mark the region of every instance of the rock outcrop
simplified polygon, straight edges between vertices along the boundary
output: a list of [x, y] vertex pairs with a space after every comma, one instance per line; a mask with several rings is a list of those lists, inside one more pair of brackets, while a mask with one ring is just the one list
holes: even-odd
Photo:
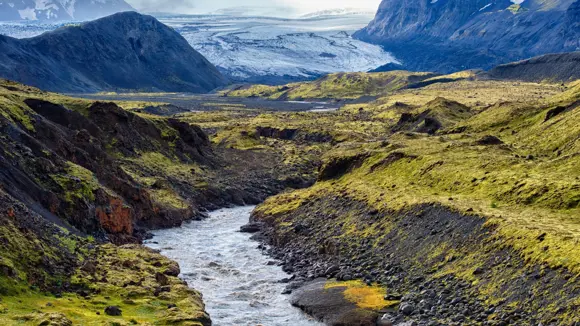
[[568, 0], [549, 1], [527, 0], [517, 5], [508, 0], [492, 1], [483, 0], [471, 1], [464, 0], [438, 1], [423, 0], [419, 1], [395, 0], [384, 0], [381, 5], [375, 18], [367, 27], [355, 34], [357, 38], [382, 45], [402, 61], [405, 69], [416, 70], [446, 72], [475, 68], [487, 69], [499, 64], [523, 59], [548, 53], [577, 51], [580, 47], [579, 16], [580, 1]]
[[179, 33], [150, 16], [141, 15], [134, 12], [124, 12], [86, 23], [68, 26], [32, 38], [20, 40], [0, 35], [0, 77], [17, 81], [51, 91], [74, 93], [85, 93], [109, 90], [135, 90], [168, 91], [202, 93], [224, 85], [226, 81], [213, 65], [191, 47]]

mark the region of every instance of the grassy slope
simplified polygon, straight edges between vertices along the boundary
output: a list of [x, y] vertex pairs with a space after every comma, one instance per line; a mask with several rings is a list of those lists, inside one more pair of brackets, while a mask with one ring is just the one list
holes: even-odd
[[[146, 248], [136, 245], [117, 247], [113, 245], [99, 245], [92, 240], [77, 236], [44, 220], [0, 190], [0, 237], [2, 241], [0, 245], [0, 321], [8, 325], [99, 325], [115, 323], [122, 325], [136, 324], [149, 325], [169, 324], [202, 325], [208, 319], [200, 295], [176, 277], [178, 268], [174, 262]], [[114, 317], [105, 315], [104, 309], [109, 306], [119, 306], [123, 316]], [[154, 296], [155, 289], [166, 286], [169, 291]], [[168, 309], [169, 304], [175, 304], [178, 308]]]
[[221, 95], [237, 97], [263, 97], [271, 99], [299, 100], [306, 99], [356, 99], [365, 96], [377, 96], [389, 91], [393, 91], [434, 76], [433, 74], [427, 73], [415, 73], [404, 71], [390, 71], [392, 72], [370, 73], [341, 73], [331, 74], [311, 82], [295, 83], [282, 86], [272, 86], [258, 85], [247, 87], [243, 87], [223, 92]]
[[[282, 227], [288, 223], [288, 217], [304, 203], [334, 196], [344, 196], [364, 202], [381, 212], [400, 211], [421, 203], [438, 203], [457, 211], [486, 217], [487, 225], [496, 227], [496, 239], [488, 244], [501, 244], [516, 251], [528, 264], [568, 270], [575, 275], [580, 274], [580, 187], [580, 130], [577, 123], [579, 115], [580, 82], [572, 83], [563, 88], [555, 85], [484, 81], [462, 81], [454, 83], [436, 84], [419, 89], [397, 91], [366, 105], [352, 105], [336, 115], [364, 113], [367, 121], [381, 121], [390, 126], [395, 126], [402, 112], [430, 110], [429, 103], [439, 96], [468, 105], [474, 113], [455, 121], [432, 137], [418, 133], [400, 132], [393, 135], [385, 134], [383, 140], [369, 139], [365, 142], [344, 142], [330, 150], [323, 159], [327, 170], [344, 158], [364, 156], [363, 162], [351, 166], [347, 173], [326, 181], [319, 181], [311, 188], [292, 192], [273, 197], [257, 208], [257, 215], [280, 219]], [[470, 253], [470, 257], [448, 265], [440, 273], [450, 273], [474, 282], [471, 272], [492, 248], [483, 244], [477, 252]], [[343, 229], [352, 224], [353, 228], [346, 238], [338, 237], [337, 242], [350, 238], [373, 238], [391, 227], [388, 219], [360, 229], [356, 220], [347, 220]], [[493, 281], [480, 288], [491, 301], [504, 296], [500, 284], [510, 283], [510, 275], [498, 274], [493, 276]], [[496, 136], [505, 144], [487, 145], [478, 142], [488, 135]], [[564, 111], [551, 119], [545, 120], [556, 107]], [[434, 252], [445, 252], [445, 248], [432, 248]]]

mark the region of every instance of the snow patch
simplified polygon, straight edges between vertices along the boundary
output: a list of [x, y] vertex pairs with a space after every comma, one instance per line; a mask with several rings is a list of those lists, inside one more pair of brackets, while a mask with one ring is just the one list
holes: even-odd
[[480, 9], [478, 10], [481, 11], [482, 11], [486, 9], [492, 5], [492, 3], [486, 5]]
[[60, 8], [50, 0], [36, 0], [35, 5], [35, 9], [38, 10], [50, 10], [52, 9], [57, 10]]
[[18, 10], [18, 12], [22, 20], [37, 20], [35, 8], [27, 8], [26, 9]]

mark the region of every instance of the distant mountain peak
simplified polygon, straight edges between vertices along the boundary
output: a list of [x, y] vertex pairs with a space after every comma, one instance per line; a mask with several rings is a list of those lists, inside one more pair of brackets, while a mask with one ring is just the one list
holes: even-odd
[[131, 11], [135, 9], [123, 0], [23, 0], [19, 1], [7, 0], [0, 0], [0, 21], [34, 20], [49, 20], [53, 21], [76, 20], [88, 20], [106, 16], [116, 12], [127, 11]]

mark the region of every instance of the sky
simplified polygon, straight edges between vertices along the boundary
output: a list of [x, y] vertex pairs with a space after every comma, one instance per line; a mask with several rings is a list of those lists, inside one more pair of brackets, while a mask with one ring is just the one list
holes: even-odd
[[155, 11], [179, 13], [203, 13], [210, 12], [225, 8], [245, 6], [264, 8], [265, 7], [283, 7], [292, 8], [287, 12], [304, 13], [327, 9], [342, 8], [356, 8], [376, 10], [382, 0], [126, 0], [138, 10], [151, 12]]

